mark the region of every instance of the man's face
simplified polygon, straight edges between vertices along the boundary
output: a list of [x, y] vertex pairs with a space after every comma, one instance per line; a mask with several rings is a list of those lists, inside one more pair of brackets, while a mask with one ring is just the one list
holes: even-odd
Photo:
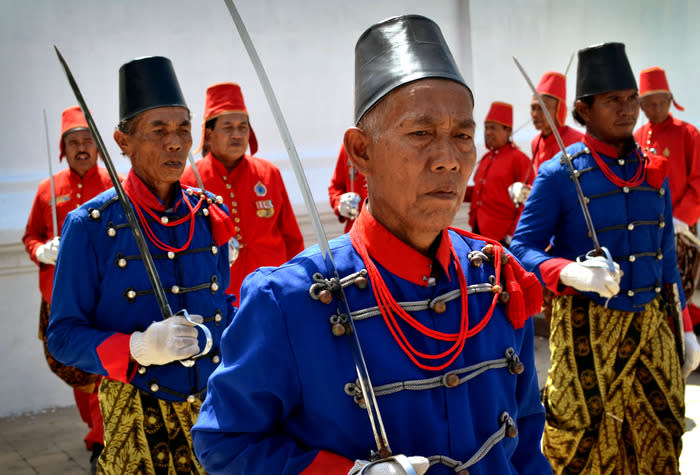
[[651, 123], [658, 123], [662, 122], [668, 118], [672, 98], [671, 94], [664, 92], [663, 92], [646, 95], [640, 100], [640, 106], [644, 113]]
[[501, 124], [488, 121], [490, 122], [485, 122], [484, 129], [485, 146], [491, 150], [496, 150], [507, 144], [512, 129]]
[[230, 113], [218, 117], [216, 121], [214, 129], [206, 129], [205, 134], [205, 139], [208, 144], [213, 155], [225, 165], [231, 165], [241, 158], [245, 153], [248, 147], [250, 132], [250, 128], [247, 114], [241, 113]]
[[124, 154], [131, 158], [133, 172], [148, 185], [157, 189], [177, 182], [185, 168], [188, 152], [192, 146], [191, 125], [188, 110], [182, 107], [162, 107], [143, 112], [136, 122], [133, 132], [129, 135], [125, 134], [125, 145], [120, 145]]
[[67, 161], [70, 168], [82, 177], [92, 168], [97, 164], [97, 148], [93, 138], [89, 130], [85, 129], [65, 133], [63, 137], [64, 150]]
[[578, 114], [584, 119], [588, 133], [604, 142], [613, 144], [633, 137], [633, 131], [638, 117], [639, 109], [638, 93], [636, 89], [627, 89], [595, 95], [591, 106], [581, 101], [577, 101], [576, 105]]
[[468, 88], [453, 81], [442, 79], [424, 79], [402, 86], [383, 99], [376, 111], [376, 131], [372, 134], [366, 149], [367, 169], [363, 171], [367, 179], [370, 208], [374, 217], [403, 241], [411, 244], [411, 233], [436, 234], [451, 224], [463, 200], [467, 182], [475, 163], [476, 155], [474, 142], [475, 126], [473, 118], [473, 103]]
[[[536, 97], [534, 94], [530, 106], [530, 112], [533, 123], [536, 129], [541, 131], [544, 136], [548, 136], [553, 132], [547, 121], [544, 113]], [[547, 95], [541, 95], [543, 101], [550, 115], [554, 121], [558, 125], [557, 113], [558, 99]]]

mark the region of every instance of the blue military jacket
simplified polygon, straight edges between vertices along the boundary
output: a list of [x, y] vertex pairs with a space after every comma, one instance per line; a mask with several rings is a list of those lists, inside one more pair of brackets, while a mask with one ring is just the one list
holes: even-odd
[[[69, 214], [63, 226], [56, 270], [48, 336], [49, 350], [59, 361], [86, 371], [130, 383], [164, 400], [177, 401], [187, 400], [188, 396], [203, 397], [207, 378], [218, 364], [220, 357], [219, 344], [222, 333], [233, 315], [232, 298], [224, 294], [229, 282], [228, 248], [226, 244], [218, 247], [212, 234], [212, 225], [207, 202], [198, 210], [194, 222], [195, 229], [189, 247], [178, 252], [165, 252], [146, 239], [172, 310], [187, 309], [190, 313], [202, 315], [213, 336], [214, 344], [209, 354], [189, 369], [177, 362], [160, 366], [140, 367], [129, 360], [129, 336], [135, 331], [144, 331], [152, 322], [162, 319], [146, 270], [114, 188], [108, 190]], [[145, 214], [156, 237], [173, 247], [182, 247], [189, 239], [190, 221], [169, 228]], [[195, 206], [199, 199], [198, 193], [181, 197], [178, 184], [175, 204], [171, 209], [156, 212], [173, 222], [186, 214], [185, 198]], [[131, 171], [124, 184], [144, 200], [158, 205], [158, 200]]]
[[[648, 166], [646, 179], [636, 187], [617, 186], [607, 178], [584, 143], [579, 142], [568, 147], [567, 152], [572, 158], [601, 245], [607, 247], [623, 272], [619, 293], [608, 302], [609, 308], [626, 311], [638, 311], [662, 291], [664, 284], [676, 284], [682, 289], [676, 258], [670, 194], [668, 180]], [[537, 274], [540, 279], [547, 284], [547, 276], [543, 274], [549, 260], [556, 258], [573, 260], [591, 250], [593, 246], [567, 165], [563, 162], [560, 153], [541, 165], [512, 240], [510, 250], [522, 263], [525, 268]], [[613, 173], [622, 179], [631, 181], [638, 169], [641, 153], [638, 149], [619, 157], [613, 147], [586, 136]], [[606, 300], [595, 293], [585, 294], [600, 305]], [[683, 308], [685, 306], [683, 292], [679, 292]], [[551, 250], [544, 251], [551, 242]]]
[[[222, 363], [209, 380], [208, 393], [193, 431], [195, 451], [208, 473], [243, 473], [248, 474], [347, 473], [346, 464], [323, 465], [324, 454], [334, 453], [343, 460], [367, 459], [375, 445], [366, 410], [359, 406], [361, 396], [355, 384], [357, 378], [348, 337], [333, 335], [333, 324], [338, 321], [336, 301], [326, 305], [312, 296], [318, 293], [314, 286], [327, 271], [319, 248], [314, 246], [279, 268], [260, 268], [244, 281], [241, 306], [222, 339]], [[470, 474], [552, 473], [540, 449], [544, 418], [534, 362], [532, 318], [516, 331], [499, 303], [485, 328], [470, 338], [456, 360], [442, 372], [419, 369], [399, 348], [377, 308], [371, 281], [367, 287], [361, 285], [365, 265], [346, 234], [330, 242], [334, 259], [346, 286], [345, 291], [393, 452], [413, 456], [447, 456], [461, 463], [471, 458], [501, 426], [503, 413], [510, 415], [518, 428], [518, 437], [499, 440], [480, 461], [469, 467]], [[385, 254], [376, 264], [391, 294], [421, 323], [440, 332], [457, 332], [461, 311], [458, 278], [453, 260], [431, 261], [386, 232], [381, 236], [372, 233], [361, 237]], [[468, 312], [470, 328], [484, 317], [494, 297], [489, 279], [494, 273], [493, 264], [471, 265], [467, 253], [484, 248], [484, 242], [445, 230], [441, 246], [453, 245], [469, 284]], [[453, 342], [436, 341], [404, 325], [406, 337], [419, 351], [434, 354], [447, 350]], [[524, 373], [513, 375], [503, 361], [510, 348], [524, 364]], [[427, 474], [455, 474], [453, 469], [437, 462]], [[363, 210], [351, 232], [357, 232], [371, 215]], [[459, 384], [448, 378], [451, 372], [459, 375]], [[432, 304], [444, 300], [445, 307]]]

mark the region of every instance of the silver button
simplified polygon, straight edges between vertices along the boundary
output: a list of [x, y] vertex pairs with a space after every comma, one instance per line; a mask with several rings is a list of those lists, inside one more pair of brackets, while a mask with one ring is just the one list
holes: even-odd
[[627, 294], [629, 297], [633, 297], [635, 294], [633, 290], [628, 290]]
[[192, 188], [188, 188], [186, 192], [186, 193], [191, 196], [195, 193], [194, 192]]
[[150, 389], [152, 392], [156, 392], [160, 389], [159, 388], [158, 384], [154, 383], [152, 385], [151, 383]]
[[146, 373], [146, 367], [142, 366], [139, 366], [137, 370], [139, 374], [143, 375], [144, 374]]
[[94, 209], [90, 212], [90, 216], [94, 219], [99, 219], [100, 217], [100, 211], [95, 209]]
[[214, 355], [212, 358], [212, 363], [217, 364], [220, 362], [220, 357], [218, 355]]
[[215, 199], [215, 200], [217, 204], [221, 204], [223, 203], [223, 199], [222, 196], [218, 195], [217, 195]]
[[661, 260], [663, 259], [663, 255], [664, 254], [660, 253], [658, 254], [657, 254], [656, 258], [658, 259], [656, 260]]
[[172, 251], [168, 251], [167, 255], [170, 260], [171, 258], [171, 260], [175, 258], [175, 253]]
[[630, 255], [632, 256], [629, 256], [629, 262], [635, 262], [636, 258], [634, 255]]
[[125, 268], [127, 266], [127, 262], [126, 259], [122, 258], [121, 257], [118, 261], [118, 266], [121, 268]]
[[625, 186], [622, 189], [623, 193], [628, 194], [630, 190], [629, 191], [629, 187]]
[[210, 213], [208, 209], [209, 208], [203, 208], [202, 211], [202, 213], [204, 216], [208, 216]]
[[194, 395], [188, 395], [186, 401], [191, 404], [195, 402], [196, 399]]
[[223, 317], [221, 313], [217, 312], [215, 315], [214, 319], [216, 323], [222, 322], [221, 321]]
[[660, 188], [659, 191], [660, 196], [664, 196], [665, 192], [665, 189], [664, 188]]
[[127, 293], [127, 297], [130, 299], [134, 299], [136, 296], [136, 292], [133, 290], [129, 290]]
[[656, 293], [660, 293], [661, 291], [661, 287], [657, 287], [654, 289]]
[[160, 218], [162, 224], [168, 224], [169, 220], [167, 216], [162, 216], [161, 219]]
[[213, 282], [210, 287], [213, 292], [215, 292], [217, 291], [219, 287], [218, 283], [214, 282]]
[[618, 159], [618, 163], [621, 167], [622, 166], [625, 164], [625, 160], [623, 159]]
[[180, 291], [180, 290], [179, 286], [175, 285], [174, 284], [171, 288], [171, 292], [174, 294], [178, 294]]
[[632, 230], [633, 230], [635, 226], [633, 226], [635, 225], [631, 223], [627, 225], [627, 229], [631, 231]]
[[76, 196], [77, 198], [81, 198], [82, 194], [81, 196], [81, 193], [77, 193]]
[[107, 230], [107, 232], [108, 236], [113, 237], [117, 236], [116, 235], [116, 229], [112, 227], [109, 227]]

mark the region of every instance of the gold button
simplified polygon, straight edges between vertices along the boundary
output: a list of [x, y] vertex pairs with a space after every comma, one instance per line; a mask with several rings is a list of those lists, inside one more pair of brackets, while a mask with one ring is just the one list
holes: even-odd
[[631, 223], [627, 225], [627, 229], [631, 231], [632, 230], [633, 230], [635, 226], [633, 226], [635, 225]]
[[232, 187], [232, 185], [230, 184], [226, 184], [226, 188], [229, 189], [233, 188]]
[[636, 258], [634, 255], [630, 255], [632, 256], [629, 256], [629, 262], [635, 262]]
[[186, 401], [191, 404], [195, 402], [195, 398], [196, 399], [194, 395], [188, 395]]
[[229, 195], [232, 199], [234, 197], [234, 193], [231, 192]]
[[174, 259], [175, 255], [176, 254], [172, 251], [168, 251], [167, 255], [170, 260]]
[[235, 219], [234, 217], [234, 222], [238, 223], [239, 221], [240, 223], [240, 218], [236, 217]]
[[222, 176], [223, 181], [227, 181], [227, 176], [223, 175], [225, 176]]
[[435, 302], [432, 309], [436, 313], [441, 314], [445, 312], [446, 310], [446, 304], [445, 302], [440, 300], [440, 301]]
[[322, 303], [327, 304], [331, 303], [331, 302], [333, 298], [332, 293], [327, 289], [323, 289], [319, 294], [319, 299]]
[[452, 374], [448, 374], [445, 378], [445, 385], [450, 388], [453, 388], [458, 386], [460, 382], [460, 378], [457, 374], [451, 373]]
[[633, 297], [635, 294], [633, 290], [629, 290], [627, 293], [627, 294], [629, 297]]
[[237, 226], [235, 226], [235, 230], [238, 231], [240, 231], [240, 228]]
[[127, 297], [130, 299], [134, 299], [136, 296], [136, 292], [133, 290], [129, 290], [127, 293]]
[[236, 201], [232, 201], [232, 206], [237, 206], [237, 202]]
[[100, 211], [95, 209], [93, 209], [90, 213], [91, 217], [94, 219], [99, 219], [100, 217]]
[[175, 285], [174, 284], [171, 288], [171, 292], [174, 294], [178, 294], [180, 291], [180, 290], [179, 286]]
[[83, 188], [83, 184], [81, 183], [80, 183], [76, 186], [79, 188]]
[[[239, 234], [237, 234], [236, 238], [240, 241], [242, 240], [242, 236]], [[240, 243], [241, 245], [242, 248], [242, 243]]]
[[221, 313], [217, 312], [214, 317], [215, 322], [220, 323], [223, 317]]
[[152, 392], [156, 392], [160, 389], [159, 388], [158, 384], [154, 383], [152, 385], [151, 383], [150, 389]]
[[354, 281], [354, 286], [355, 284], [358, 288], [363, 289], [367, 288], [368, 284], [368, 281], [366, 277], [362, 276], [358, 276]]
[[344, 325], [340, 323], [334, 323], [332, 326], [331, 331], [332, 329], [332, 334], [337, 337], [342, 336], [346, 333], [346, 329]]
[[212, 291], [216, 292], [218, 289], [219, 288], [218, 283], [214, 282], [210, 285]]
[[125, 268], [127, 264], [127, 263], [126, 259], [122, 258], [121, 257], [118, 261], [118, 266], [122, 268]]
[[142, 375], [146, 373], [146, 368], [143, 366], [139, 366], [137, 372]]
[[165, 216], [161, 217], [161, 223], [164, 224], [168, 224], [169, 220], [167, 217], [168, 216]]
[[624, 191], [622, 192], [626, 194], [630, 191], [629, 187], [625, 186], [624, 186], [622, 190]]
[[81, 193], [77, 193], [76, 196], [77, 198], [81, 198]]
[[204, 216], [208, 216], [210, 213], [208, 209], [209, 208], [203, 208], [202, 211], [202, 213]]
[[231, 213], [236, 214], [238, 214], [238, 210], [236, 208], [232, 208], [231, 211]]
[[217, 364], [220, 362], [220, 357], [218, 355], [214, 355], [212, 358], [212, 363]]
[[109, 227], [107, 230], [107, 232], [108, 236], [112, 237], [116, 236], [116, 229], [112, 227]]
[[211, 249], [212, 254], [215, 255], [218, 253], [218, 247], [216, 246], [212, 246]]

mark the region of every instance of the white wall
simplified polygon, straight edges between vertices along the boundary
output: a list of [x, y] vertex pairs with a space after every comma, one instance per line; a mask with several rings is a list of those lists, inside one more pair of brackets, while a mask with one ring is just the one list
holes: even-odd
[[[200, 124], [205, 90], [212, 82], [238, 81], [242, 86], [260, 144], [260, 154], [279, 163], [309, 244], [313, 241], [299, 192], [286, 160], [286, 153], [251, 65], [222, 0], [150, 0], [9, 0], [0, 2], [0, 59], [5, 68], [0, 83], [0, 270], [0, 376], [0, 416], [71, 403], [70, 390], [47, 369], [36, 333], [39, 297], [35, 267], [28, 259], [19, 243], [38, 181], [48, 175], [42, 108], [48, 113], [54, 171], [64, 166], [57, 161], [61, 110], [76, 103], [51, 46], [58, 45], [73, 71], [118, 168], [125, 171], [129, 165], [113, 144], [111, 134], [118, 117], [118, 67], [135, 57], [156, 54], [171, 57], [196, 124]], [[421, 13], [437, 21], [476, 96], [475, 118], [480, 125], [492, 100], [503, 100], [514, 103], [516, 127], [528, 119], [530, 92], [510, 59], [515, 54], [536, 82], [546, 69], [563, 70], [571, 54], [588, 45], [608, 41], [624, 41], [635, 73], [652, 64], [666, 68], [675, 97], [687, 110], [676, 116], [700, 125], [700, 98], [693, 87], [700, 72], [698, 49], [700, 33], [695, 24], [700, 15], [700, 2], [689, 0], [620, 0], [613, 2], [602, 0], [447, 0], [428, 3], [417, 0], [370, 1], [306, 0], [247, 0], [237, 4], [267, 70], [305, 166], [315, 198], [328, 224], [334, 221], [327, 204], [326, 190], [343, 131], [352, 123], [353, 103], [354, 43], [370, 24], [395, 14]], [[534, 129], [527, 125], [515, 138], [527, 152]], [[569, 73], [569, 104], [574, 94], [576, 59]], [[327, 233], [334, 236], [341, 227], [333, 225]], [[464, 209], [458, 223], [464, 224]]]

